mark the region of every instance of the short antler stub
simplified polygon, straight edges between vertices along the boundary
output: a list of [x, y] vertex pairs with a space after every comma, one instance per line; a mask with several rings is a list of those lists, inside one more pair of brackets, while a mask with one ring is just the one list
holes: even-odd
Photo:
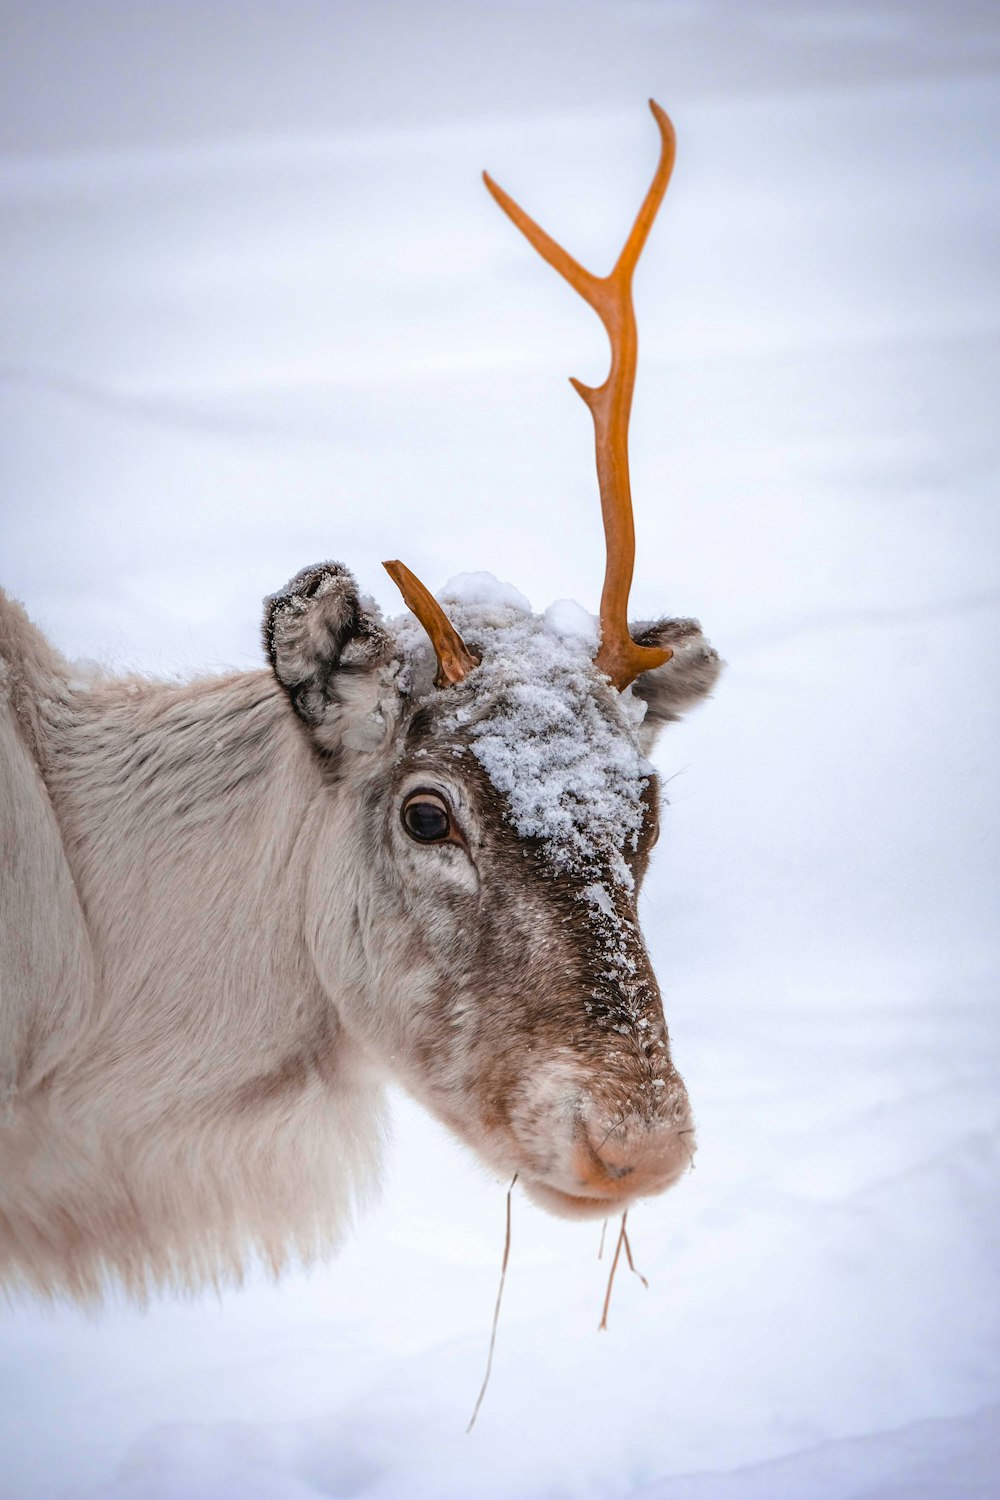
[[618, 260], [609, 275], [599, 278], [584, 268], [528, 216], [485, 172], [484, 180], [493, 197], [541, 255], [599, 314], [611, 343], [611, 367], [604, 384], [594, 389], [573, 378], [573, 385], [589, 407], [594, 421], [597, 465], [607, 549], [606, 573], [600, 608], [601, 641], [595, 662], [621, 690], [642, 672], [656, 668], [671, 658], [669, 649], [641, 647], [630, 636], [627, 620], [628, 599], [633, 574], [635, 546], [627, 451], [628, 426], [637, 360], [637, 333], [632, 297], [632, 275], [671, 176], [675, 153], [675, 136], [670, 120], [660, 106], [651, 100], [650, 107], [661, 133], [661, 152], [655, 175]]
[[407, 606], [420, 622], [427, 633], [434, 648], [438, 663], [435, 685], [441, 688], [461, 682], [470, 671], [480, 663], [480, 658], [469, 651], [439, 603], [410, 569], [399, 560], [384, 561], [383, 565], [399, 589]]

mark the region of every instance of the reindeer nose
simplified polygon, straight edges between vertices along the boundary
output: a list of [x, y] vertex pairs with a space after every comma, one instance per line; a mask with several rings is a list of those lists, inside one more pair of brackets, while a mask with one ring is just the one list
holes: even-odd
[[580, 1122], [574, 1142], [571, 1167], [581, 1193], [597, 1197], [618, 1198], [655, 1194], [672, 1185], [690, 1165], [695, 1149], [694, 1132], [690, 1114], [686, 1108], [670, 1121], [631, 1116], [603, 1128], [598, 1120]]

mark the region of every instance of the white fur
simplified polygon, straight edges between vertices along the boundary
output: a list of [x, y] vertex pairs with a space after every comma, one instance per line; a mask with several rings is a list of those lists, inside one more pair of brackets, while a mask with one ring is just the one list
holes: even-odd
[[[1, 598], [7, 664], [0, 703], [3, 967], [0, 1048], [5, 1110], [0, 1132], [0, 1278], [96, 1297], [110, 1272], [141, 1296], [154, 1281], [189, 1287], [239, 1272], [253, 1250], [277, 1269], [292, 1251], [306, 1258], [337, 1243], [356, 1203], [377, 1181], [382, 1091], [360, 1049], [345, 1035], [308, 959], [301, 923], [310, 847], [326, 806], [318, 765], [270, 674], [263, 672], [182, 686], [112, 683], [78, 694], [16, 606]], [[30, 682], [11, 682], [26, 641], [32, 646]], [[140, 765], [135, 746], [149, 740], [149, 759]]]
[[[557, 1212], [593, 1215], [674, 1181], [694, 1149], [685, 1090], [672, 1066], [658, 993], [638, 931], [632, 885], [610, 878], [636, 828], [601, 829], [578, 876], [521, 844], [509, 800], [488, 780], [474, 752], [476, 728], [504, 707], [481, 683], [473, 728], [462, 730], [452, 700], [431, 691], [426, 646], [407, 652], [365, 605], [345, 568], [327, 563], [305, 571], [266, 604], [265, 639], [273, 670], [174, 684], [97, 677], [79, 684], [14, 602], [0, 598], [0, 1284], [96, 1299], [112, 1277], [140, 1298], [157, 1283], [189, 1288], [239, 1275], [255, 1254], [276, 1270], [293, 1254], [306, 1259], [333, 1247], [379, 1175], [383, 1077], [392, 1073], [501, 1174], [520, 1169], [531, 1192]], [[644, 735], [713, 682], [718, 663], [690, 621], [663, 624], [697, 659], [696, 670], [636, 684], [651, 702]], [[407, 795], [428, 788], [451, 807], [456, 838], [436, 845], [412, 840], [400, 819]], [[634, 733], [596, 669], [587, 691], [628, 737]]]

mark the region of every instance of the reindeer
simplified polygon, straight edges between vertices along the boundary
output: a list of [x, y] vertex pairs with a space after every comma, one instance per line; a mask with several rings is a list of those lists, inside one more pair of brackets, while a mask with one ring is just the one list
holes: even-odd
[[0, 956], [0, 1272], [8, 1287], [97, 1299], [114, 1280], [140, 1299], [156, 1286], [191, 1288], [239, 1276], [249, 1256], [274, 1267], [332, 1250], [378, 1179], [385, 1080], [397, 1080], [498, 1174], [517, 1173], [528, 1195], [556, 1215], [604, 1217], [673, 1184], [689, 1164], [695, 1144], [688, 1095], [672, 1060], [659, 993], [638, 925], [635, 901], [658, 830], [658, 779], [647, 758], [660, 728], [711, 690], [720, 662], [693, 619], [628, 625], [627, 607], [635, 554], [626, 437], [637, 356], [631, 276], [672, 172], [675, 139], [667, 115], [651, 102], [662, 142], [656, 173], [615, 269], [603, 279], [582, 268], [487, 177], [487, 188], [534, 247], [596, 309], [611, 339], [611, 373], [596, 390], [573, 382], [592, 413], [608, 562], [598, 621], [535, 615], [512, 590], [457, 587], [437, 601], [401, 561], [385, 564], [411, 612], [387, 623], [337, 562], [308, 567], [264, 604], [267, 669], [181, 683], [101, 676], [82, 684], [14, 602], [0, 595]]

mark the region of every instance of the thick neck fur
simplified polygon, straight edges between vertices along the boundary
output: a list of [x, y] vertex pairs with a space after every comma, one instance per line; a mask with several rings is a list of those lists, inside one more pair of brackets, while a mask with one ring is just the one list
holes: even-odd
[[317, 980], [301, 931], [302, 887], [308, 876], [310, 841], [330, 794], [329, 773], [306, 741], [270, 674], [259, 672], [185, 685], [98, 681], [82, 692], [52, 680], [31, 729], [83, 920], [85, 953], [76, 955], [90, 990], [81, 1003], [68, 1002], [82, 975], [67, 976], [66, 1009], [53, 1005], [48, 1033], [21, 1062], [19, 1084], [0, 1130], [0, 1275], [6, 1258], [31, 1267], [34, 1286], [97, 1296], [109, 1271], [121, 1276], [135, 1294], [158, 1280], [189, 1286], [216, 1279], [220, 1265], [237, 1276], [249, 1251], [278, 1266], [291, 1249], [306, 1257], [339, 1239], [361, 1184], [373, 1182], [379, 1141], [378, 1092], [354, 1044], [338, 1030], [335, 1010]]

